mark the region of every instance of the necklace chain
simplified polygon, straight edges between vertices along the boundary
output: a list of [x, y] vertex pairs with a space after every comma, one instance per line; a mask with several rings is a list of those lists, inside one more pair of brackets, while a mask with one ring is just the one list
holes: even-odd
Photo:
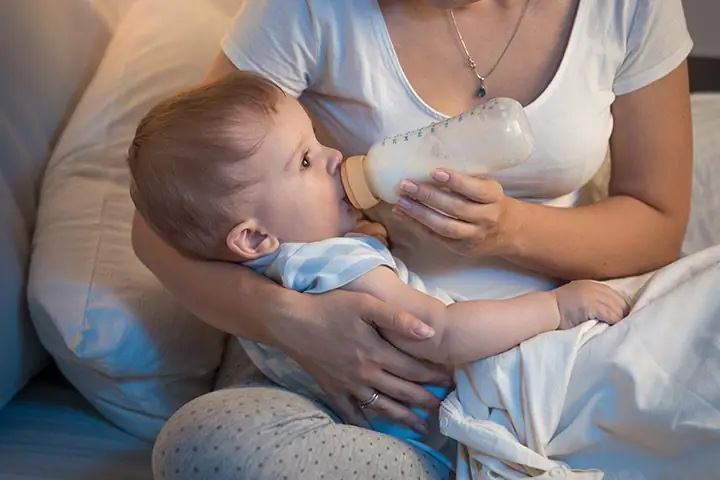
[[520, 26], [527, 12], [531, 0], [526, 0], [525, 4], [511, 36], [505, 47], [495, 63], [483, 77], [478, 71], [476, 61], [470, 53], [459, 29], [454, 13], [453, 9], [449, 9], [449, 16], [457, 35], [459, 41], [466, 57], [468, 66], [480, 82], [480, 87], [476, 96], [483, 97], [487, 95], [486, 82], [487, 78], [493, 73], [504, 57], [517, 34]]

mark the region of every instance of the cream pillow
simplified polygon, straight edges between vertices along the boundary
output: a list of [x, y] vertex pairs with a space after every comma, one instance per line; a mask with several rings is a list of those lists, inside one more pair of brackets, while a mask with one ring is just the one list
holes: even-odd
[[48, 363], [49, 357], [38, 340], [31, 322], [27, 315], [25, 289], [32, 233], [34, 229], [39, 185], [46, 162], [67, 118], [98, 65], [111, 36], [112, 30], [133, 0], [64, 0], [60, 2], [49, 2], [45, 0], [3, 2], [0, 17], [0, 57], [2, 61], [2, 76], [0, 80], [0, 229], [0, 351], [2, 355], [0, 366], [0, 409], [22, 388], [28, 380]]
[[219, 40], [231, 22], [231, 14], [216, 7], [216, 0], [137, 0], [118, 27], [97, 72], [76, 109], [48, 165], [41, 191], [41, 202], [31, 262], [29, 300], [32, 318], [41, 340], [67, 378], [106, 417], [132, 434], [151, 440], [174, 411], [189, 400], [210, 390], [222, 355], [224, 335], [197, 320], [178, 305], [134, 256], [130, 243], [130, 225], [133, 209], [128, 193], [129, 176], [125, 162], [127, 148], [140, 118], [161, 98], [200, 81], [219, 49]]
[[694, 153], [693, 185], [691, 214], [687, 232], [683, 246], [683, 254], [690, 254], [720, 243], [720, 93], [693, 94], [692, 99]]

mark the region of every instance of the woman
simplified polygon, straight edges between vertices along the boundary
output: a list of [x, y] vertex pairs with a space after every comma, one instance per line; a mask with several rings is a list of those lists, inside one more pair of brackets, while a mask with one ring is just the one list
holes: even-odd
[[[676, 260], [688, 219], [692, 155], [686, 58], [691, 47], [680, 0], [382, 0], [332, 1], [246, 0], [223, 44], [209, 81], [238, 69], [260, 72], [300, 99], [313, 118], [321, 141], [349, 155], [364, 153], [373, 141], [457, 114], [490, 97], [513, 97], [525, 105], [537, 139], [534, 156], [525, 164], [486, 180], [456, 174], [430, 185], [411, 185], [398, 212], [381, 206], [368, 214], [388, 227], [397, 255], [432, 283], [472, 298], [497, 298], [555, 286], [561, 279], [622, 277], [652, 270]], [[167, 247], [136, 217], [132, 237], [137, 254], [171, 292], [204, 321], [230, 334], [279, 347], [306, 369], [328, 395], [322, 401], [349, 423], [365, 425], [360, 404], [375, 400], [367, 407], [422, 430], [422, 420], [410, 411], [412, 406], [435, 410], [438, 401], [417, 383], [446, 383], [447, 374], [399, 353], [377, 335], [374, 324], [420, 339], [432, 334], [420, 321], [368, 297], [339, 291], [311, 297], [284, 290], [241, 267], [192, 261]], [[392, 438], [339, 422], [310, 400], [261, 382], [246, 387], [247, 378], [237, 378], [234, 387], [209, 394], [190, 403], [171, 419], [158, 440], [154, 457], [155, 478], [190, 478], [194, 475], [248, 478], [447, 478], [449, 471], [424, 454]], [[609, 147], [613, 164], [608, 198], [590, 206], [577, 206], [577, 192], [602, 165]]]

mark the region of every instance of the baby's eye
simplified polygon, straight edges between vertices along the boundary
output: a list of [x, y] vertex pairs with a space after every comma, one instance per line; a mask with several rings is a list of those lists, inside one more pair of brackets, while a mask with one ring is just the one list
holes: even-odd
[[310, 168], [311, 164], [309, 158], [306, 156], [304, 156], [302, 160], [301, 165], [302, 169], [306, 169]]

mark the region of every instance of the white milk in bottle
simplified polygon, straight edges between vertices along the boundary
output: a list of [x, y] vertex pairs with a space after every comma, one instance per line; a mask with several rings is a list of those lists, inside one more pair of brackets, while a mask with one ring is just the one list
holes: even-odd
[[483, 175], [513, 167], [523, 162], [530, 156], [533, 146], [533, 138], [530, 126], [523, 107], [516, 101], [508, 98], [496, 98], [455, 117], [435, 123], [420, 129], [390, 137], [373, 145], [367, 155], [350, 157], [341, 165], [341, 179], [348, 199], [356, 208], [364, 210], [377, 205], [381, 200], [395, 205], [399, 198], [399, 185], [403, 178], [423, 182], [430, 180], [430, 176], [436, 168], [445, 167], [472, 175]]

